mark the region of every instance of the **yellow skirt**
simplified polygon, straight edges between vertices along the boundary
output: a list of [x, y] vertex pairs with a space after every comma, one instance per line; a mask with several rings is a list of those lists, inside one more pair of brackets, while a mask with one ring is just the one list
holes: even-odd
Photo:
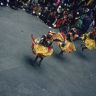
[[85, 43], [85, 45], [88, 49], [93, 50], [91, 49], [96, 49], [96, 44], [95, 40], [93, 40], [89, 38], [87, 38], [84, 43]]
[[62, 47], [62, 43], [59, 44], [60, 49], [65, 52], [67, 53], [71, 53], [75, 51], [76, 51], [76, 47], [75, 47], [74, 43], [67, 41], [64, 47]]
[[40, 44], [38, 44], [39, 40], [40, 39], [37, 39], [33, 38], [32, 41], [32, 50], [34, 54], [39, 56], [44, 57], [51, 56], [53, 52], [53, 48], [51, 47], [47, 47], [43, 46]]
[[65, 41], [66, 37], [65, 34], [59, 33], [56, 34], [56, 39], [60, 40], [61, 41]]

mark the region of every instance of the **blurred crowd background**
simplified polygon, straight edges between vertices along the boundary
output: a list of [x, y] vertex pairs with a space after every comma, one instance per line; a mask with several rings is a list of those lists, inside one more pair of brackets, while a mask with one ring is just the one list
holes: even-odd
[[28, 14], [36, 16], [39, 18], [46, 24], [51, 28], [55, 28], [59, 29], [60, 32], [64, 32], [66, 35], [71, 29], [71, 33], [72, 32], [76, 31], [79, 35], [81, 35], [89, 31], [90, 28], [92, 28], [96, 27], [96, 0], [0, 0], [0, 6], [2, 7], [6, 6], [4, 7], [9, 7], [15, 10], [21, 9], [28, 13]]

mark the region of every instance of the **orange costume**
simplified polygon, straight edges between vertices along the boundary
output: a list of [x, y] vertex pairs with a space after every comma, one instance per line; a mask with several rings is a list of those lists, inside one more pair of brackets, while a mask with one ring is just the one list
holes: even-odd
[[53, 48], [51, 47], [46, 47], [41, 44], [39, 44], [39, 39], [37, 39], [32, 36], [32, 50], [34, 54], [40, 57], [44, 57], [51, 56], [53, 52]]
[[[62, 32], [57, 33], [53, 32], [49, 32], [51, 35], [52, 33], [53, 39], [56, 39], [60, 41], [56, 42], [57, 46], [58, 45], [62, 52], [70, 53], [76, 51], [76, 48], [73, 42], [67, 40], [67, 39], [66, 35]], [[63, 45], [62, 47], [63, 43], [65, 43], [64, 46]]]

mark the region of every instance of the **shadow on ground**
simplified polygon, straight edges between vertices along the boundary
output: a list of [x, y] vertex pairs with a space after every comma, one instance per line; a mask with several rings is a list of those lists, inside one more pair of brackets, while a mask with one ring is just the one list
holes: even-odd
[[37, 62], [34, 62], [35, 58], [31, 56], [25, 55], [27, 56], [23, 56], [25, 57], [23, 58], [26, 65], [29, 65], [31, 67], [37, 68], [35, 69], [41, 68], [43, 61], [39, 67], [39, 61], [38, 63], [39, 59]]
[[68, 62], [68, 60], [66, 56], [65, 58], [66, 54], [62, 53], [64, 54], [55, 53], [54, 52], [53, 57], [61, 62]]
[[34, 62], [34, 57], [26, 55], [25, 57], [24, 55], [24, 59], [25, 63], [34, 67], [38, 64]]
[[87, 55], [85, 51], [85, 53], [83, 52], [77, 51], [73, 54], [76, 56], [84, 60], [88, 60], [88, 57], [85, 55]]

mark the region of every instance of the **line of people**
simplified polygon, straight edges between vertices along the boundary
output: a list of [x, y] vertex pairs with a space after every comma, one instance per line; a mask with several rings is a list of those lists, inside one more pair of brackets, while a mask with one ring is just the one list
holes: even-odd
[[[32, 34], [32, 51], [36, 56], [35, 61], [34, 59], [34, 63], [37, 62], [38, 58], [40, 58], [39, 65], [40, 66], [43, 59], [44, 58], [52, 55], [54, 50], [53, 49], [53, 42], [55, 42], [59, 48], [60, 49], [60, 53], [57, 54], [62, 55], [64, 54], [62, 53], [71, 53], [76, 51], [76, 48], [74, 42], [77, 40], [81, 40], [82, 42], [80, 45], [83, 52], [85, 49], [92, 50], [96, 50], [96, 27], [94, 27], [92, 31], [93, 32], [84, 33], [83, 35], [79, 36], [77, 33], [75, 34], [76, 30], [73, 28], [70, 30], [68, 34], [64, 34], [64, 32], [58, 32], [58, 33], [50, 31], [51, 32], [47, 32], [47, 34], [43, 35], [41, 35], [43, 36], [39, 38], [35, 38]], [[74, 36], [72, 33], [70, 32], [74, 32]], [[75, 35], [75, 39], [74, 38]]]
[[[32, 15], [36, 15], [39, 16], [40, 19], [44, 21], [45, 24], [54, 28], [58, 28], [63, 31], [68, 32], [66, 31], [70, 30], [70, 28], [74, 27], [78, 29], [81, 32], [86, 32], [88, 29], [90, 25], [93, 21], [95, 22], [94, 27], [96, 24], [96, 1], [94, 0], [92, 0], [89, 2], [85, 0], [61, 0], [58, 5], [56, 2], [52, 3], [48, 2], [50, 3], [43, 3], [39, 2], [37, 3], [33, 3], [29, 6], [27, 7], [26, 11], [32, 14]], [[66, 2], [69, 1], [71, 2]]]
[[[96, 1], [95, 0], [59, 0], [59, 3], [56, 2], [56, 0], [53, 1], [53, 0], [51, 2], [53, 2], [53, 3], [47, 2], [47, 3], [46, 2], [45, 3], [44, 2], [40, 2], [43, 1], [43, 0], [39, 0], [39, 2], [38, 3], [33, 2], [33, 3], [30, 4], [30, 6], [27, 6], [26, 10], [28, 13], [31, 13], [32, 15], [35, 15], [38, 16], [43, 22], [49, 26], [54, 28], [59, 28], [60, 31], [62, 31], [62, 32], [67, 33], [71, 28], [73, 28], [73, 27], [77, 29], [79, 33], [79, 35], [82, 35], [84, 33], [87, 32], [88, 29], [90, 28], [90, 25], [92, 25], [92, 26], [96, 26]], [[46, 0], [44, 0], [45, 2]], [[58, 0], [57, 1], [58, 1]]]
[[51, 27], [55, 28], [59, 28], [59, 30], [65, 33], [67, 33], [70, 29], [74, 27], [75, 28], [78, 30], [79, 35], [81, 35], [86, 32], [87, 32], [87, 31], [90, 27], [90, 25], [95, 26], [96, 26], [96, 0], [0, 0], [0, 4], [1, 6], [5, 6], [7, 5], [16, 10], [19, 8], [26, 10], [26, 12], [30, 13], [30, 14], [38, 16], [44, 23]]

